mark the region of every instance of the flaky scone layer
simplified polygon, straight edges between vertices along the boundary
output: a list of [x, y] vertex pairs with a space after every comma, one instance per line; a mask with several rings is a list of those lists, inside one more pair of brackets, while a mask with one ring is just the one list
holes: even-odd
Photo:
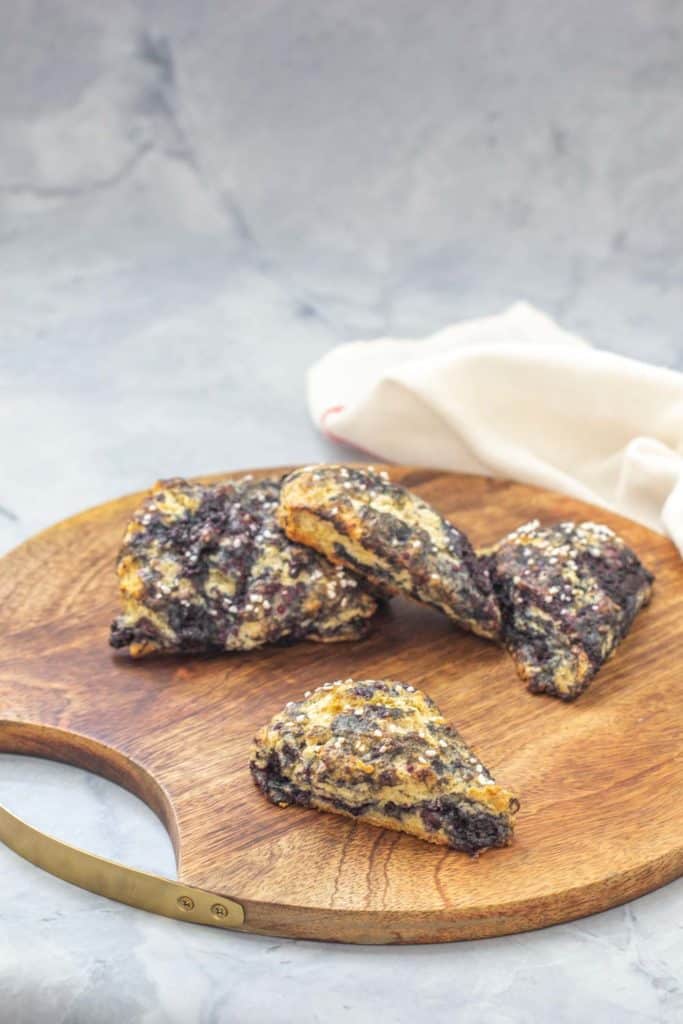
[[248, 649], [279, 640], [306, 638], [322, 641], [355, 639], [364, 635], [377, 603], [353, 574], [331, 563], [311, 549], [288, 540], [275, 518], [279, 497], [279, 481], [269, 479], [244, 479], [205, 485], [176, 479], [156, 483], [128, 525], [117, 565], [123, 612], [112, 625], [111, 642], [114, 647], [127, 647], [135, 658], [155, 652], [192, 652]]
[[607, 526], [590, 522], [567, 522], [543, 527], [535, 520], [516, 529], [491, 550], [489, 560], [490, 573], [504, 615], [506, 644], [515, 662], [519, 674], [527, 683], [530, 690], [570, 700], [580, 695], [628, 631], [638, 611], [650, 600], [653, 578], [630, 548]]
[[292, 803], [354, 817], [373, 825], [403, 831], [426, 841], [473, 853], [488, 847], [506, 845], [512, 839], [513, 817], [520, 805], [514, 795], [496, 784], [492, 776], [454, 728], [448, 724], [431, 698], [412, 686], [390, 680], [345, 680], [325, 684], [298, 701], [291, 701], [256, 736], [251, 768], [256, 783], [273, 803], [283, 807]]
[[501, 632], [501, 616], [485, 565], [479, 561], [465, 534], [415, 494], [390, 482], [386, 473], [377, 473], [370, 469], [320, 465], [295, 471], [283, 481], [278, 516], [280, 524], [291, 539], [313, 547], [331, 560], [347, 567], [385, 592], [402, 593], [439, 609], [461, 626], [484, 637], [498, 639]]

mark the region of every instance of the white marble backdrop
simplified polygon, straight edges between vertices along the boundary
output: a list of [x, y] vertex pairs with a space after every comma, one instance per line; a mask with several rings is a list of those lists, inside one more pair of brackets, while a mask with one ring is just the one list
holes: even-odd
[[[194, 0], [113, 0], [103, 5], [73, 0], [4, 0], [0, 25], [0, 550], [78, 508], [145, 485], [156, 476], [315, 459], [338, 451], [314, 436], [302, 400], [306, 365], [339, 340], [385, 333], [426, 332], [454, 319], [499, 310], [515, 298], [527, 298], [600, 346], [683, 369], [683, 5], [665, 0], [546, 3], [541, 0], [327, 0]], [[683, 888], [681, 882], [608, 914], [530, 935], [437, 948], [360, 949], [234, 936], [163, 921], [98, 899], [50, 879], [0, 848], [0, 1024], [210, 1022], [458, 1021], [467, 1024], [539, 1021], [674, 1022], [683, 1018]], [[0, 799], [41, 825], [107, 854], [171, 872], [169, 842], [149, 811], [113, 786], [67, 768], [0, 755]]]

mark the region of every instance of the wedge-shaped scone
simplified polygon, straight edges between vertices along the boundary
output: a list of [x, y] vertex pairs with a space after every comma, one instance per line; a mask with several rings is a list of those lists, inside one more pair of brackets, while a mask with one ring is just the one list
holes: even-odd
[[515, 797], [497, 784], [457, 732], [444, 719], [435, 703], [425, 694], [402, 682], [349, 679], [323, 685], [297, 702], [290, 702], [256, 736], [251, 768], [254, 779], [268, 799], [283, 808], [291, 803], [349, 816], [377, 826], [406, 832], [421, 839], [471, 853], [510, 843], [513, 829], [513, 816], [520, 805]]
[[289, 541], [274, 518], [279, 496], [278, 481], [245, 479], [206, 485], [175, 479], [157, 483], [135, 514], [126, 531], [117, 566], [124, 611], [112, 624], [111, 645], [128, 648], [135, 658], [154, 652], [190, 652], [249, 649], [271, 642], [304, 638], [325, 641], [354, 639], [364, 635], [377, 603], [350, 572], [331, 564], [313, 550]]
[[567, 522], [543, 527], [535, 520], [518, 528], [495, 547], [490, 557], [490, 572], [504, 617], [505, 641], [520, 674], [532, 692], [544, 692], [564, 700], [572, 700], [582, 692], [628, 631], [637, 613], [650, 599], [653, 578], [633, 552], [609, 527], [589, 522], [579, 523]]
[[385, 592], [396, 594], [402, 593], [439, 609], [461, 626], [484, 637], [499, 639], [501, 630], [501, 617], [485, 564], [479, 561], [466, 535], [415, 494], [389, 482], [387, 474], [340, 466], [315, 466], [295, 471], [283, 481], [278, 518], [289, 538], [313, 547], [331, 560], [348, 567]]

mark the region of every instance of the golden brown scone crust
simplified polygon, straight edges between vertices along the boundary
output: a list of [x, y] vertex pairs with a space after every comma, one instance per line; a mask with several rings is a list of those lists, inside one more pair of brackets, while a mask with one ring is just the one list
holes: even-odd
[[637, 613], [650, 600], [653, 578], [629, 547], [607, 526], [590, 522], [566, 522], [545, 527], [536, 520], [521, 526], [492, 549], [489, 562], [491, 576], [504, 615], [506, 644], [515, 662], [519, 674], [532, 692], [543, 692], [564, 700], [573, 700], [582, 692], [628, 631]]
[[390, 482], [386, 473], [377, 473], [370, 469], [320, 465], [297, 470], [283, 481], [278, 516], [280, 524], [291, 539], [311, 546], [331, 560], [350, 569], [384, 592], [401, 593], [439, 609], [464, 628], [487, 638], [500, 639], [501, 617], [485, 564], [478, 559], [465, 535], [415, 494]]
[[435, 703], [424, 693], [401, 682], [347, 679], [325, 684], [299, 701], [291, 701], [256, 736], [251, 768], [256, 783], [272, 802], [282, 807], [292, 803], [349, 816], [377, 826], [403, 831], [426, 841], [473, 853], [488, 847], [506, 845], [512, 838], [513, 817], [520, 806], [515, 796], [495, 783], [494, 779], [458, 733], [444, 719]]
[[353, 574], [329, 562], [313, 550], [289, 541], [275, 519], [280, 490], [278, 481], [247, 479], [205, 485], [178, 479], [163, 481], [154, 486], [128, 525], [117, 565], [123, 610], [110, 629], [112, 646], [127, 647], [135, 658], [155, 652], [192, 652], [251, 649], [270, 642], [303, 638], [329, 642], [363, 637], [377, 603]]

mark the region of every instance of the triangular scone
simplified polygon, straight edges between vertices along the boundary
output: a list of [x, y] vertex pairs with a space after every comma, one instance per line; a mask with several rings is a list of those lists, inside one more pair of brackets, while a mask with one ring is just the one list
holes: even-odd
[[487, 638], [500, 638], [501, 618], [485, 564], [480, 562], [465, 534], [416, 495], [402, 487], [390, 483], [386, 474], [364, 469], [320, 465], [295, 471], [283, 481], [278, 516], [281, 525], [291, 539], [313, 547], [329, 559], [347, 567], [387, 593], [402, 593], [439, 609], [464, 628]]
[[503, 613], [505, 640], [519, 673], [532, 692], [544, 692], [564, 700], [572, 700], [582, 692], [628, 631], [637, 613], [650, 599], [653, 576], [643, 566], [631, 549], [608, 527], [590, 522], [565, 522], [551, 526], [542, 526], [535, 520], [520, 527], [501, 541], [490, 554], [490, 572]]
[[153, 488], [128, 525], [117, 565], [124, 610], [111, 626], [111, 645], [128, 648], [135, 658], [154, 652], [191, 652], [250, 649], [271, 642], [304, 638], [325, 641], [354, 639], [364, 635], [377, 603], [353, 574], [327, 561], [315, 551], [289, 541], [274, 517], [279, 497], [278, 481], [245, 479], [206, 485], [178, 479], [162, 481]]
[[473, 853], [486, 848], [508, 845], [513, 832], [513, 816], [520, 805], [515, 797], [497, 784], [457, 732], [444, 719], [435, 703], [426, 694], [400, 682], [350, 679], [325, 684], [296, 702], [289, 702], [256, 737], [251, 769], [255, 782], [272, 802], [282, 807], [293, 804], [351, 816], [373, 825], [406, 832], [426, 841]]

